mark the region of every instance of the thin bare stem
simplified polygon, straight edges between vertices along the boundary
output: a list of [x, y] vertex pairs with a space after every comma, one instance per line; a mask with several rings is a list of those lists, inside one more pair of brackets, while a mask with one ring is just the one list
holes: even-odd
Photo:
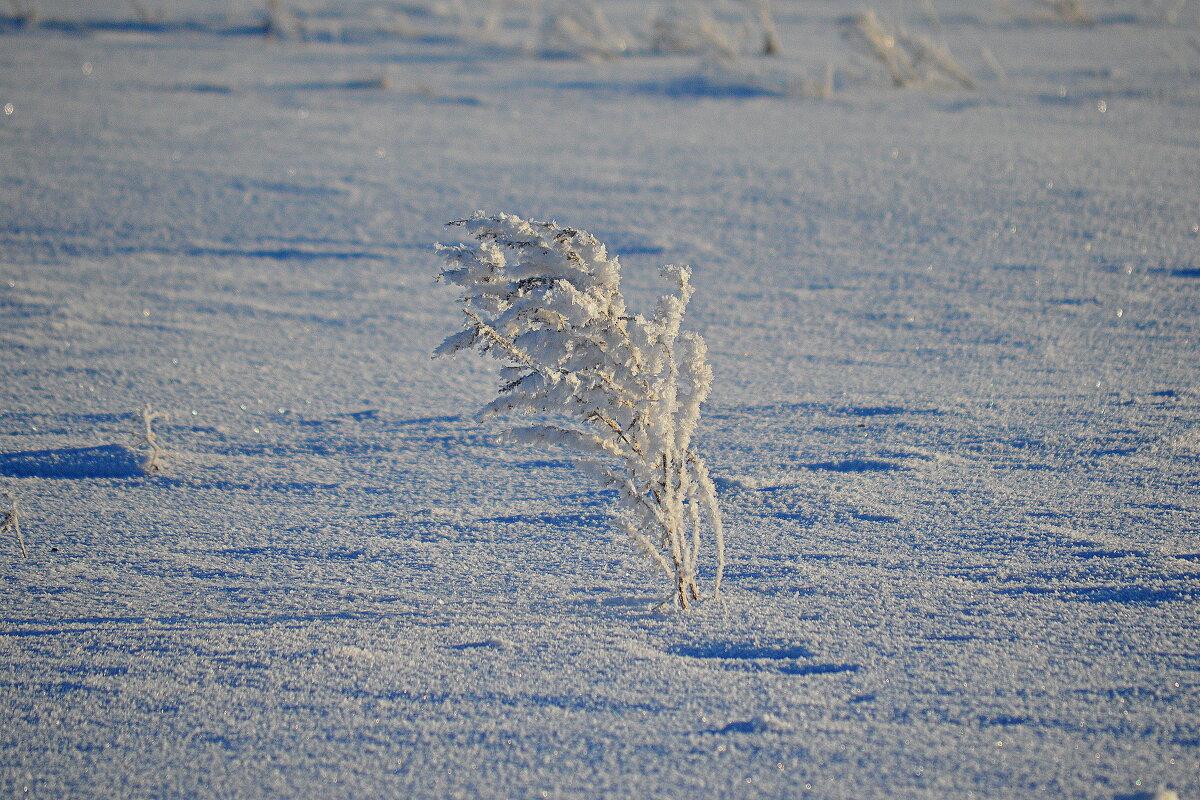
[[27, 552], [20, 527], [20, 516], [17, 504], [16, 499], [10, 495], [6, 495], [10, 503], [9, 508], [5, 511], [2, 519], [0, 519], [0, 532], [11, 530], [13, 531], [17, 540], [23, 558], [27, 558]]

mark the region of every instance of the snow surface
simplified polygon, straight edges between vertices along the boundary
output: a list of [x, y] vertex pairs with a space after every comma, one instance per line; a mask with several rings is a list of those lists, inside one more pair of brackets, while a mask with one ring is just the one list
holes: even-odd
[[[1091, 25], [1055, 21], [1045, 3], [879, 0], [877, 14], [949, 46], [978, 88], [890, 87], [884, 69], [844, 39], [845, 16], [872, 6], [775, 0], [780, 57], [753, 56], [748, 16], [731, 1], [711, 6], [744, 53], [736, 63], [647, 49], [647, 7], [631, 0], [601, 3], [625, 51], [610, 58], [546, 57], [534, 4], [306, 1], [267, 39], [260, 5], [170, 1], [23, 2], [41, 20], [0, 19], [0, 489], [16, 497], [29, 559], [9, 540], [0, 591], [0, 786], [7, 797], [530, 797], [1099, 798], [1200, 797], [1200, 6], [1172, 0], [1094, 0]], [[459, 325], [450, 291], [434, 285], [436, 241], [458, 242], [444, 224], [482, 208], [585, 227], [622, 257], [626, 298], [649, 312], [661, 263], [691, 263], [697, 292], [685, 324], [706, 337], [716, 376], [697, 439], [717, 481], [728, 532], [727, 599], [686, 614], [650, 612], [658, 578], [610, 523], [610, 497], [570, 467], [567, 453], [507, 448], [471, 414], [495, 391], [494, 366], [478, 358], [431, 361], [429, 351]], [[133, 413], [148, 403], [172, 417], [155, 428], [169, 452], [162, 475], [138, 471]], [[814, 89], [833, 65], [833, 95]]]

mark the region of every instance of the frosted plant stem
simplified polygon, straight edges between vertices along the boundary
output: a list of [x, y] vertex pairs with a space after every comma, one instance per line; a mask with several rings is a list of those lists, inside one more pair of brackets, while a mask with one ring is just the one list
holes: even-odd
[[139, 438], [140, 443], [146, 446], [146, 458], [143, 464], [144, 471], [148, 473], [157, 473], [163, 470], [165, 451], [160, 444], [152, 426], [155, 421], [161, 419], [168, 419], [169, 415], [163, 412], [155, 412], [148, 402], [140, 412], [143, 430]]
[[667, 512], [668, 529], [667, 534], [675, 569], [674, 574], [676, 585], [676, 590], [681, 607], [686, 610], [689, 606], [686, 590], [687, 578], [679, 527], [680, 515], [677, 510], [677, 502], [671, 474], [671, 467], [668, 454], [664, 453], [662, 457], [663, 481], [663, 497]]
[[19, 517], [15, 505], [14, 506], [11, 519], [13, 529], [16, 535], [23, 558], [27, 558], [27, 552], [20, 526]]
[[642, 533], [639, 532], [634, 534], [634, 539], [642, 548], [649, 558], [660, 565], [668, 577], [673, 577], [674, 573], [670, 565], [663, 556]]
[[720, 597], [720, 589], [725, 567], [725, 550], [723, 526], [715, 488], [704, 461], [699, 455], [694, 455], [694, 461], [703, 498], [711, 519], [714, 535], [717, 562], [713, 593], [714, 600]]
[[3, 524], [0, 524], [0, 531], [12, 529], [16, 537], [23, 558], [27, 558], [27, 552], [20, 526], [19, 517], [19, 513], [16, 500], [11, 495], [7, 495], [10, 502], [10, 507], [5, 513], [3, 519]]
[[[701, 522], [698, 498], [698, 488], [695, 481], [689, 479], [688, 486], [688, 500], [689, 520], [692, 531], [691, 554], [691, 570], [693, 578], [691, 585], [693, 593], [699, 593], [694, 576], [698, 570], [701, 545]], [[689, 461], [693, 460], [689, 455]]]

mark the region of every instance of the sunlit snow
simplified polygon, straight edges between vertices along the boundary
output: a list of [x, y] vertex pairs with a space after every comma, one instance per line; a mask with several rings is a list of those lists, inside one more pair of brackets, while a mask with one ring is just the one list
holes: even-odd
[[[1200, 798], [1200, 3], [1163, 0], [833, 2], [829, 0], [553, 3], [530, 0], [227, 0], [15, 0], [0, 9], [0, 676], [0, 788], [6, 796], [62, 798], [982, 798]], [[692, 266], [686, 329], [703, 335], [714, 375], [693, 439], [711, 471], [725, 525], [724, 599], [657, 611], [663, 580], [614, 523], [612, 493], [573, 467], [571, 451], [512, 444], [473, 412], [495, 394], [497, 364], [472, 355], [433, 361], [430, 352], [463, 324], [434, 245], [458, 245], [464, 232], [445, 222], [505, 212], [589, 231], [622, 263], [621, 290], [631, 309], [653, 311], [664, 264]]]

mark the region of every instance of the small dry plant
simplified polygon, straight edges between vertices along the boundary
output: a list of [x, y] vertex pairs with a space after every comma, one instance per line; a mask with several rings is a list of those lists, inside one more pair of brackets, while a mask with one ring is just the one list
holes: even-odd
[[544, 17], [541, 27], [541, 48], [543, 55], [554, 57], [580, 57], [593, 60], [609, 60], [625, 54], [629, 48], [628, 36], [611, 24], [602, 10], [596, 4], [589, 2], [562, 3]]
[[9, 503], [9, 507], [5, 510], [0, 518], [0, 533], [4, 533], [11, 530], [14, 534], [17, 540], [23, 558], [27, 558], [27, 553], [20, 527], [20, 517], [16, 499], [10, 494], [6, 493], [6, 497]]
[[166, 451], [159, 442], [157, 434], [153, 430], [152, 426], [155, 421], [169, 419], [169, 415], [164, 412], [154, 411], [148, 402], [136, 415], [141, 424], [142, 428], [135, 436], [135, 446], [140, 447], [140, 453], [144, 456], [143, 469], [149, 474], [156, 474], [164, 469]]
[[945, 45], [936, 44], [926, 37], [905, 31], [901, 26], [881, 20], [872, 10], [855, 15], [849, 31], [851, 38], [865, 44], [873, 56], [885, 66], [894, 85], [898, 87], [925, 86], [947, 79], [966, 89], [975, 89], [974, 80], [956, 61]]
[[[620, 289], [620, 263], [588, 232], [506, 214], [479, 214], [450, 224], [464, 229], [477, 242], [438, 249], [447, 266], [439, 279], [459, 287], [464, 329], [448, 337], [435, 352], [439, 357], [476, 349], [501, 361], [499, 395], [484, 407], [479, 416], [505, 415], [513, 421], [510, 438], [536, 446], [559, 445], [579, 454], [576, 464], [616, 491], [619, 523], [672, 586], [663, 603], [686, 609], [702, 597], [697, 576], [704, 535], [711, 530], [715, 571], [710, 598], [718, 598], [725, 563], [723, 531], [714, 483], [691, 440], [713, 379], [702, 337], [679, 327], [692, 292], [690, 268], [667, 265], [662, 271], [676, 291], [663, 297], [651, 318], [628, 311]], [[531, 426], [514, 424], [523, 414], [536, 418]]]
[[1095, 19], [1089, 11], [1085, 0], [1035, 0], [1036, 3], [1051, 12], [1056, 19], [1067, 22], [1089, 25], [1094, 23]]
[[[677, 3], [653, 18], [649, 35], [648, 44], [650, 51], [659, 54], [695, 54], [733, 58], [746, 51], [768, 56], [779, 55], [781, 48], [769, 0], [746, 0], [742, 5], [742, 25], [727, 24], [718, 20], [708, 6], [697, 2]], [[747, 39], [754, 42], [752, 46], [746, 46]]]
[[715, 54], [733, 59], [737, 54], [737, 45], [733, 34], [705, 8], [696, 4], [686, 6], [676, 5], [655, 17], [651, 24], [649, 47], [655, 54]]

